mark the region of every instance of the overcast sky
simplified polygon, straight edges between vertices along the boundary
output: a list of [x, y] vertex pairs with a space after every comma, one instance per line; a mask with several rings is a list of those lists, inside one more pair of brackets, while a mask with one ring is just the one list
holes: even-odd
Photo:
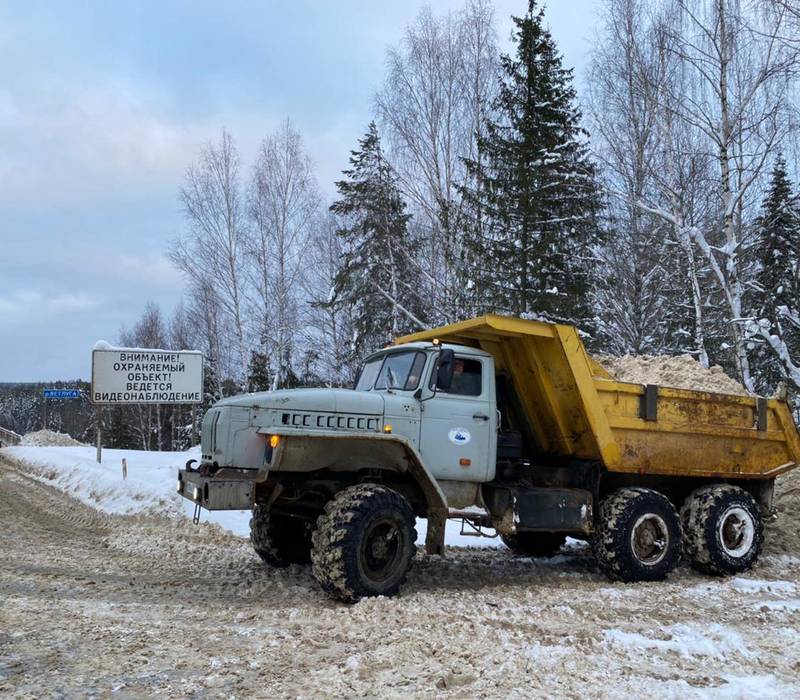
[[[0, 362], [0, 382], [90, 378], [90, 350], [97, 339], [116, 340], [122, 325], [130, 326], [151, 298], [169, 313], [182, 294], [182, 281], [164, 253], [183, 225], [177, 194], [183, 175], [205, 141], [218, 136], [223, 126], [232, 132], [242, 152], [246, 170], [258, 141], [288, 115], [298, 128], [316, 165], [322, 191], [333, 194], [332, 184], [371, 117], [371, 98], [383, 78], [385, 48], [396, 43], [423, 3], [416, 0], [325, 0], [197, 1], [73, 2], [6, 0], [0, 4]], [[575, 68], [580, 90], [599, 0], [550, 0], [546, 18], [568, 65]], [[496, 0], [499, 36], [505, 42], [510, 32], [509, 15], [524, 13], [526, 0]], [[434, 0], [431, 4], [436, 12], [462, 6], [460, 0]]]

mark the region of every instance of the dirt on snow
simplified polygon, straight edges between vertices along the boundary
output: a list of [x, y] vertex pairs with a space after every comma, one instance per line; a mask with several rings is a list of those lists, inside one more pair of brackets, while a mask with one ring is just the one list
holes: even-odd
[[609, 582], [598, 573], [586, 545], [574, 542], [553, 559], [514, 558], [507, 550], [451, 550], [446, 558], [418, 556], [403, 593], [395, 599], [369, 599], [350, 606], [331, 601], [318, 589], [307, 567], [270, 570], [255, 556], [247, 542], [210, 525], [161, 518], [104, 515], [35, 480], [19, 466], [3, 463], [0, 455], [0, 528], [4, 550], [0, 572], [0, 695], [7, 697], [177, 697], [346, 698], [717, 697], [791, 697], [800, 694], [800, 525], [796, 476], [780, 479], [778, 501], [783, 523], [769, 528], [766, 552], [753, 572], [730, 579], [706, 578], [683, 566], [664, 583], [626, 585]]
[[47, 429], [43, 429], [38, 431], [30, 432], [24, 435], [21, 441], [21, 445], [28, 446], [82, 446], [84, 445], [67, 434], [53, 431]]
[[722, 367], [715, 365], [706, 369], [690, 354], [675, 356], [626, 355], [621, 357], [602, 355], [594, 357], [614, 378], [620, 381], [644, 384], [653, 384], [670, 387], [729, 394], [748, 395], [747, 390], [736, 380], [726, 375]]

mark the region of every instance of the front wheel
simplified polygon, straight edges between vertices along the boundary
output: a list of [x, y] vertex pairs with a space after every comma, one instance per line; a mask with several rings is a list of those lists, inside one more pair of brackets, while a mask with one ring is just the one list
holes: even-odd
[[695, 569], [707, 574], [720, 576], [740, 573], [749, 569], [756, 561], [760, 553], [763, 541], [763, 525], [758, 506], [752, 496], [741, 488], [726, 484], [717, 484], [697, 489], [688, 497], [681, 511], [683, 526], [685, 551]]
[[377, 484], [361, 484], [342, 490], [326, 505], [324, 513], [317, 519], [317, 526], [312, 538], [313, 545], [311, 553], [312, 573], [322, 588], [332, 596], [344, 602], [353, 603], [364, 597], [382, 595], [391, 596], [397, 593], [404, 582], [416, 549], [416, 535], [414, 514], [410, 505], [404, 497], [392, 489]]
[[598, 527], [592, 543], [599, 568], [611, 579], [628, 582], [637, 581], [655, 581], [664, 579], [679, 563], [682, 550], [682, 532], [677, 512], [669, 500], [660, 493], [647, 488], [634, 487], [617, 490], [601, 503]]
[[267, 565], [277, 568], [283, 568], [293, 563], [300, 564], [308, 564], [310, 560], [311, 536], [311, 524], [303, 520], [270, 512], [265, 506], [257, 505], [253, 508], [250, 524], [250, 540], [256, 552]]

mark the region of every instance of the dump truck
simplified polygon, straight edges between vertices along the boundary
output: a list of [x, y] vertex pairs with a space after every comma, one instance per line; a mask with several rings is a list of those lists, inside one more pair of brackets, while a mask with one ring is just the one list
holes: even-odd
[[727, 576], [747, 570], [757, 560], [764, 538], [763, 519], [774, 514], [772, 503], [775, 477], [795, 467], [800, 459], [800, 438], [785, 401], [617, 381], [587, 354], [578, 331], [572, 326], [489, 315], [403, 337], [367, 358], [353, 389], [296, 389], [249, 394], [223, 399], [207, 412], [202, 423], [202, 458], [179, 471], [178, 491], [200, 509], [252, 509], [251, 538], [255, 550], [267, 565], [311, 564], [312, 574], [326, 592], [345, 602], [399, 592], [416, 553], [416, 523], [426, 519], [425, 552], [444, 555], [446, 520], [452, 517], [476, 535], [498, 536], [517, 556], [550, 557], [571, 537], [590, 542], [600, 570], [614, 581], [661, 581], [685, 558], [701, 573]]

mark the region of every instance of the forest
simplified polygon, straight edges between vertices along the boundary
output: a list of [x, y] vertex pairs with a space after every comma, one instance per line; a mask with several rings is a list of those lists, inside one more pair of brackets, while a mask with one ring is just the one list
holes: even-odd
[[[166, 310], [148, 301], [139, 320], [117, 339], [124, 346], [203, 350], [206, 359], [205, 404], [238, 392], [314, 385], [351, 386], [365, 355], [401, 334], [492, 312], [577, 324], [590, 351], [614, 354], [690, 354], [705, 366], [719, 364], [753, 393], [797, 397], [800, 390], [800, 202], [798, 198], [800, 7], [795, 0], [603, 0], [586, 75], [573, 75], [549, 31], [545, 6], [535, 0], [521, 4], [510, 41], [501, 42], [491, 1], [468, 0], [459, 11], [442, 14], [426, 6], [386, 52], [385, 75], [372, 101], [372, 117], [352, 149], [330, 202], [324, 195], [302, 136], [289, 116], [251, 153], [240, 153], [234, 133], [213, 133], [175, 188], [186, 220], [182, 234], [167, 247], [170, 260], [185, 275], [185, 297]], [[164, 406], [110, 410], [105, 418], [114, 444], [166, 450], [187, 440], [188, 411]]]

